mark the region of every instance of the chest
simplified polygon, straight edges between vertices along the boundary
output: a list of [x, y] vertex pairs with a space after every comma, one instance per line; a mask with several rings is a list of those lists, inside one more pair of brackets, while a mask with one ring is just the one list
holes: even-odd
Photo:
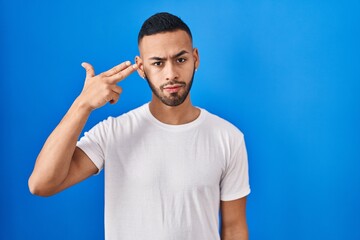
[[121, 184], [142, 188], [146, 188], [158, 186], [162, 189], [174, 191], [178, 191], [211, 188], [218, 187], [221, 177], [226, 156], [223, 148], [209, 138], [195, 134], [172, 134], [164, 136], [143, 135], [140, 137], [126, 141], [119, 141], [111, 147], [107, 153], [105, 161], [105, 171], [113, 176], [113, 181], [117, 181]]

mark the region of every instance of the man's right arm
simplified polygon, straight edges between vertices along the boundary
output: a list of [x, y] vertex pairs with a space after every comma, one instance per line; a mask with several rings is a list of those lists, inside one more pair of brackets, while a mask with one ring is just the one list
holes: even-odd
[[136, 65], [130, 65], [130, 62], [125, 62], [105, 72], [95, 76], [94, 69], [90, 64], [84, 63], [83, 66], [86, 70], [86, 78], [83, 90], [79, 96], [74, 102], [64, 117], [48, 138], [45, 143], [37, 158], [34, 169], [28, 181], [29, 189], [33, 194], [43, 196], [49, 196], [57, 193], [83, 180], [96, 173], [98, 170], [96, 166], [82, 150], [76, 146], [77, 141], [83, 129], [90, 114], [93, 110], [102, 106], [109, 102], [113, 104], [117, 102], [121, 93], [122, 89], [116, 84], [125, 78], [136, 70]]

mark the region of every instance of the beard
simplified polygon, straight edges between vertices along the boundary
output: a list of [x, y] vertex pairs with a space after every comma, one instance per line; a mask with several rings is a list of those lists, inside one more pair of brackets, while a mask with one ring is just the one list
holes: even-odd
[[[152, 83], [145, 73], [145, 78], [147, 81], [154, 95], [163, 103], [168, 106], [174, 107], [180, 105], [184, 102], [188, 95], [191, 89], [195, 72], [195, 68], [194, 70], [191, 79], [191, 80], [187, 85], [185, 82], [181, 81], [174, 80], [170, 81], [165, 84], [161, 85], [160, 88], [156, 88]], [[173, 85], [175, 84], [179, 84], [183, 86], [185, 90], [181, 95], [179, 92], [170, 93], [170, 96], [165, 96], [164, 91], [164, 87]]]

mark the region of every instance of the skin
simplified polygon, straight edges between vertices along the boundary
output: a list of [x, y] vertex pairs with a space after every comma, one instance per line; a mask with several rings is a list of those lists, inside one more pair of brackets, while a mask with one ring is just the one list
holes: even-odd
[[[75, 145], [92, 111], [103, 106], [107, 103], [115, 104], [119, 100], [122, 90], [118, 83], [137, 70], [139, 75], [147, 80], [153, 92], [149, 108], [154, 117], [163, 123], [175, 125], [188, 123], [195, 120], [200, 115], [200, 110], [192, 105], [189, 93], [195, 69], [199, 67], [199, 57], [198, 50], [192, 46], [192, 41], [188, 34], [181, 30], [171, 32], [161, 33], [144, 37], [139, 44], [140, 56], [135, 57], [136, 64], [131, 65], [129, 61], [120, 64], [107, 71], [96, 75], [93, 67], [88, 63], [81, 64], [87, 72], [83, 89], [61, 121], [48, 138], [38, 156], [32, 173], [28, 181], [29, 189], [33, 194], [41, 196], [51, 196], [95, 174], [99, 170], [84, 152]], [[222, 239], [229, 240], [243, 240], [248, 239], [248, 234], [245, 213], [246, 197], [232, 201], [220, 201], [222, 220]]]
[[[141, 77], [146, 77], [156, 89], [172, 81], [179, 81], [183, 82], [189, 86], [195, 69], [197, 69], [200, 63], [199, 59], [198, 50], [192, 46], [192, 42], [188, 34], [183, 31], [179, 30], [174, 32], [169, 32], [146, 36], [140, 41], [139, 48], [141, 55], [136, 57], [135, 60], [138, 66], [138, 72]], [[200, 115], [200, 110], [194, 107], [191, 103], [189, 93], [181, 105], [175, 106], [169, 106], [165, 104], [153, 93], [150, 108], [151, 113], [160, 121], [165, 123], [174, 125], [187, 123], [196, 119]], [[159, 90], [161, 95], [167, 98], [171, 98], [171, 94], [167, 91], [163, 91]], [[181, 86], [177, 91], [180, 96], [186, 91], [186, 86]]]

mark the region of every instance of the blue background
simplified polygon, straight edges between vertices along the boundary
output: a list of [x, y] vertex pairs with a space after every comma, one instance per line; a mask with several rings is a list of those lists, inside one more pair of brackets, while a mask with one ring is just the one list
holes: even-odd
[[[194, 37], [194, 45], [199, 48], [201, 64], [195, 78], [192, 93], [193, 103], [217, 114], [238, 126], [245, 133], [248, 149], [252, 192], [248, 199], [248, 223], [252, 240], [343, 239], [351, 240], [360, 239], [360, 105], [360, 46], [360, 1], [230, 1], [172, 1], [84, 1], [0, 0], [1, 37], [0, 42], [1, 160], [0, 239], [103, 239], [103, 174], [89, 179], [53, 197], [43, 198], [33, 196], [28, 192], [27, 181], [37, 155], [48, 135], [57, 124], [81, 90], [85, 74], [80, 64], [83, 60], [93, 63], [97, 74], [125, 60], [133, 60], [137, 52], [137, 33], [143, 21], [155, 12], [168, 11], [180, 16], [191, 27]], [[145, 81], [134, 74], [121, 83], [124, 90], [121, 100], [116, 106], [108, 105], [94, 112], [86, 125], [86, 130], [109, 115], [115, 116], [141, 105], [150, 100], [150, 91]]]

